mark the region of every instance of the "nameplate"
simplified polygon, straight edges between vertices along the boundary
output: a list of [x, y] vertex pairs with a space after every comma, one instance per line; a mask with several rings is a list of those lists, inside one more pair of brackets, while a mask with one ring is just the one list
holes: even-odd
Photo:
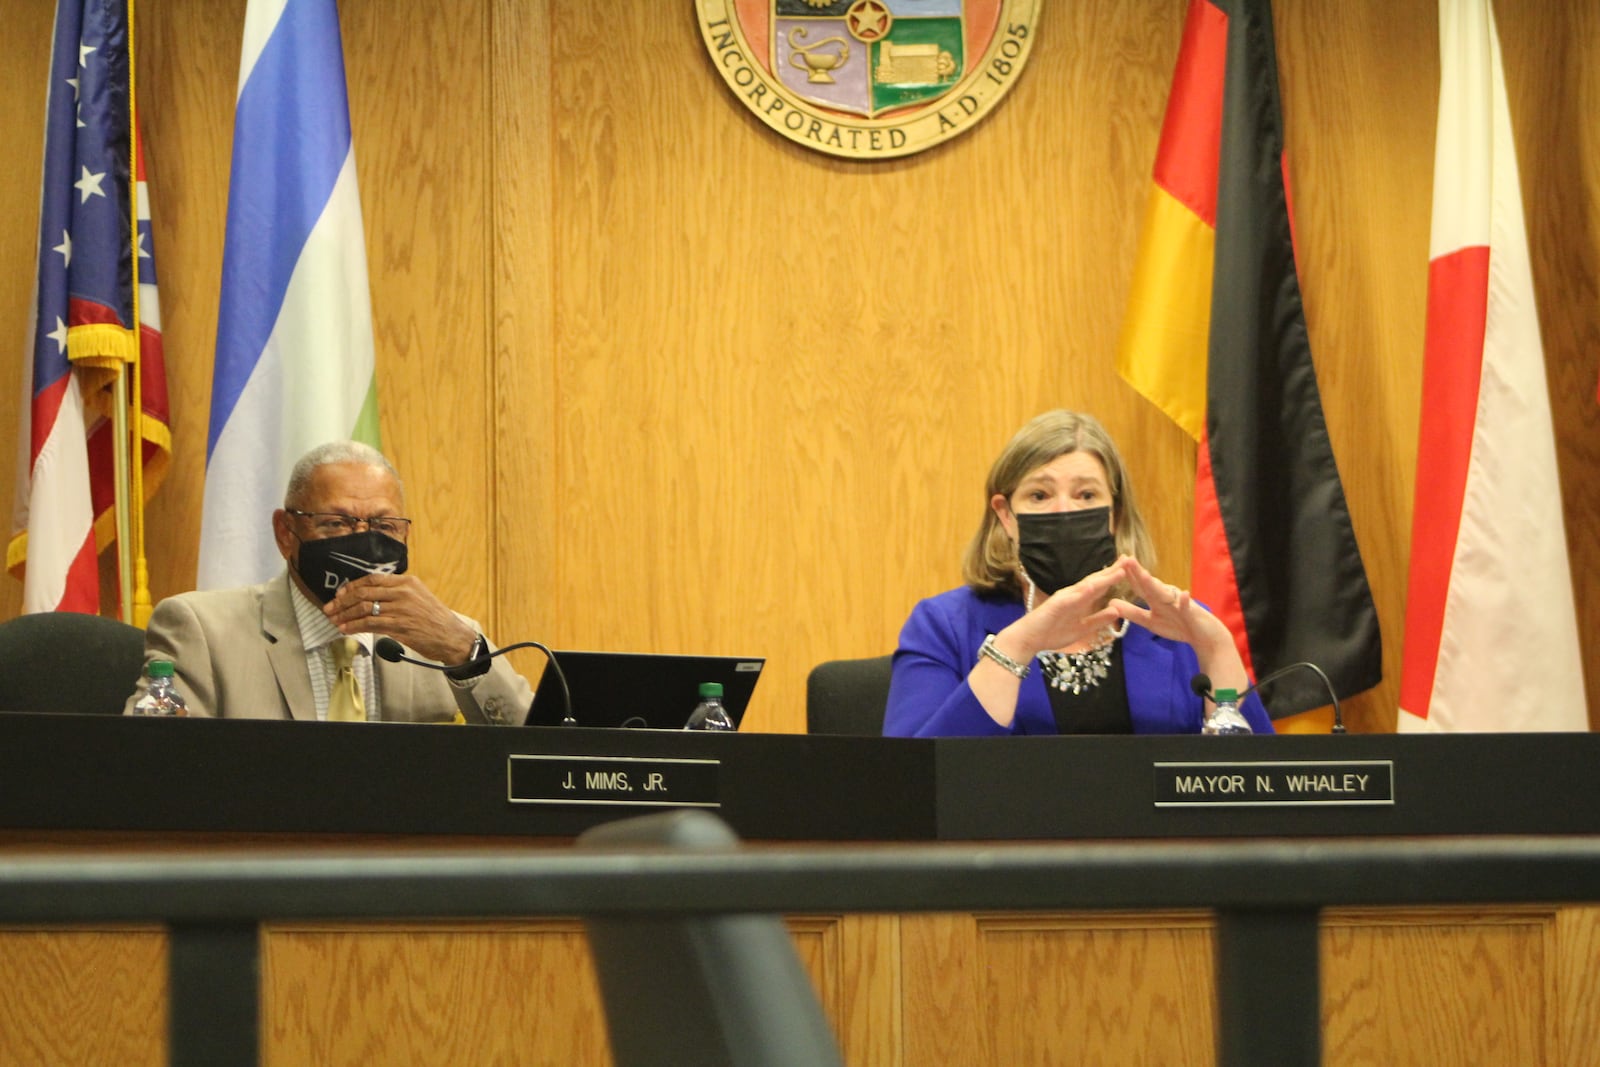
[[512, 754], [508, 758], [508, 799], [511, 803], [641, 807], [720, 807], [719, 760]]
[[1158, 762], [1154, 764], [1155, 807], [1257, 806], [1394, 805], [1394, 766], [1392, 760], [1343, 760], [1339, 761], [1226, 761]]

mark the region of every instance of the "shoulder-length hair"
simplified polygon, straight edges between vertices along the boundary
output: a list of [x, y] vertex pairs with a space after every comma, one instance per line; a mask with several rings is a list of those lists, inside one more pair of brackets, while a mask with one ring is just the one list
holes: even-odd
[[1082, 451], [1097, 457], [1105, 469], [1112, 498], [1112, 524], [1118, 553], [1135, 557], [1147, 570], [1155, 567], [1154, 546], [1138, 508], [1126, 469], [1115, 445], [1103, 426], [1089, 414], [1057, 409], [1034, 417], [1017, 432], [990, 468], [984, 491], [982, 521], [962, 560], [963, 579], [979, 593], [1006, 593], [1023, 596], [1016, 547], [990, 503], [996, 493], [1010, 500], [1024, 477], [1064, 454]]

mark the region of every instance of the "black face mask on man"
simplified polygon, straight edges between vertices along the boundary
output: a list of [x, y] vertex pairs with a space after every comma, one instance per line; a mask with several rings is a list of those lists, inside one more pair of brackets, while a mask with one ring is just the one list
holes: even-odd
[[1029, 578], [1045, 596], [1075, 584], [1089, 575], [1114, 563], [1117, 558], [1116, 544], [1110, 529], [1110, 508], [1103, 506], [1073, 511], [1016, 514], [1019, 535], [1018, 556]]
[[299, 540], [296, 569], [307, 588], [324, 603], [329, 602], [345, 582], [371, 574], [400, 574], [406, 572], [408, 560], [406, 543], [372, 530], [366, 530], [325, 539]]

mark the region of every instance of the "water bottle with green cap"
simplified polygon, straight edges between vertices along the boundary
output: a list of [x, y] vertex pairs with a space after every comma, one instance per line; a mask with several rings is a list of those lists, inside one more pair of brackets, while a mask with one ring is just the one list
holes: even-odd
[[1253, 730], [1239, 709], [1239, 695], [1237, 690], [1228, 688], [1220, 688], [1215, 691], [1214, 704], [1210, 714], [1206, 716], [1202, 728], [1202, 733], [1207, 735], [1234, 736], [1253, 734]]
[[713, 682], [704, 682], [699, 685], [698, 691], [700, 700], [687, 720], [684, 730], [731, 731], [736, 730], [736, 726], [722, 703], [723, 687], [721, 683]]
[[163, 716], [186, 716], [186, 704], [175, 688], [174, 676], [175, 670], [174, 664], [171, 660], [157, 659], [150, 661], [146, 668], [146, 691], [136, 702], [133, 709], [134, 715]]

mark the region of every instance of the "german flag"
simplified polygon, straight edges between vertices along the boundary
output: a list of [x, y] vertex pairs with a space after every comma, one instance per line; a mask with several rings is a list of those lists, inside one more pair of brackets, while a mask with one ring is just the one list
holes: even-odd
[[[1253, 678], [1303, 660], [1323, 668], [1341, 697], [1370, 688], [1381, 679], [1381, 639], [1375, 610], [1324, 421], [1294, 259], [1271, 11], [1268, 0], [1191, 0], [1161, 137], [1118, 361], [1120, 373], [1198, 442], [1191, 591], [1229, 625]], [[1327, 705], [1326, 690], [1312, 672], [1301, 670], [1263, 690], [1274, 717]]]

